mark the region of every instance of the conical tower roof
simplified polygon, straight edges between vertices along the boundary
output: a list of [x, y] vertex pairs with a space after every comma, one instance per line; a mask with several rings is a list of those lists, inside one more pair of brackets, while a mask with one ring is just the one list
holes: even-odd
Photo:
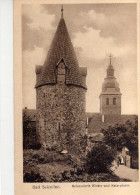
[[57, 28], [56, 32], [46, 59], [42, 68], [40, 77], [36, 85], [36, 87], [37, 87], [48, 84], [55, 84], [57, 81], [57, 66], [59, 62], [63, 59], [64, 62], [66, 67], [66, 84], [75, 85], [85, 88], [86, 88], [78, 63], [70, 38], [64, 19], [62, 17]]

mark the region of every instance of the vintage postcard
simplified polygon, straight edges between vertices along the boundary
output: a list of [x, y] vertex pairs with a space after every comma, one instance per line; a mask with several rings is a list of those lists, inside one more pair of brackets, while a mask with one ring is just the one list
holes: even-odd
[[139, 77], [140, 73], [139, 64], [139, 7], [139, 1], [76, 1], [24, 0], [14, 0], [14, 72], [15, 84], [14, 88], [15, 92], [15, 194], [19, 195], [66, 194], [64, 193], [73, 194], [119, 194], [132, 193], [136, 195], [140, 194], [139, 169], [139, 143], [138, 138], [139, 104]]

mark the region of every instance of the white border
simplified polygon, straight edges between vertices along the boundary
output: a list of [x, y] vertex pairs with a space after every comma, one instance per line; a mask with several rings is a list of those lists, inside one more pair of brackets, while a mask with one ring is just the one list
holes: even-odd
[[14, 136], [13, 103], [13, 1], [11, 0], [0, 0], [0, 194], [5, 195], [14, 195]]

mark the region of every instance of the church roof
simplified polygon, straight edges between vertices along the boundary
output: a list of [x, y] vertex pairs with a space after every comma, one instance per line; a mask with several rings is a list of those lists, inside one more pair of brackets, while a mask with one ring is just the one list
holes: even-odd
[[36, 87], [37, 87], [48, 84], [55, 84], [57, 81], [57, 76], [56, 78], [57, 72], [57, 64], [63, 59], [64, 63], [65, 61], [66, 69], [66, 82], [67, 86], [69, 84], [76, 85], [81, 87], [86, 88], [86, 86], [83, 78], [82, 73], [79, 67], [79, 66], [71, 41], [65, 22], [63, 18], [61, 18], [58, 26], [53, 40], [49, 51], [46, 59], [42, 68], [41, 67], [41, 71], [38, 82], [37, 81]]
[[88, 132], [89, 134], [93, 134], [100, 133], [101, 131], [101, 129], [106, 129], [110, 126], [114, 126], [116, 124], [120, 124], [124, 123], [128, 120], [132, 121], [134, 122], [136, 117], [138, 116], [136, 115], [122, 115], [108, 114], [104, 115], [104, 122], [102, 122], [102, 114], [98, 113], [87, 113], [88, 121]]

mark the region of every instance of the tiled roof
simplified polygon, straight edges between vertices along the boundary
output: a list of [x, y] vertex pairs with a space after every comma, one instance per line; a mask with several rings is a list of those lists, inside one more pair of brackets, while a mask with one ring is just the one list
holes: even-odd
[[108, 127], [108, 126], [112, 125], [112, 126], [118, 123], [121, 124], [119, 123], [124, 123], [128, 120], [134, 121], [137, 116], [138, 115], [104, 115], [104, 122], [102, 122], [102, 115], [99, 113], [87, 113], [87, 116], [89, 120], [88, 125], [88, 133], [97, 133], [101, 132], [101, 129], [107, 129]]
[[86, 86], [83, 78], [82, 73], [79, 67], [78, 63], [68, 32], [65, 22], [63, 18], [61, 18], [56, 32], [46, 59], [43, 66], [42, 65], [41, 71], [38, 82], [36, 83], [36, 87], [38, 87], [47, 84], [54, 84], [56, 83], [57, 63], [62, 59], [64, 60], [66, 67], [66, 84], [71, 84], [76, 85], [81, 87], [86, 88]]

